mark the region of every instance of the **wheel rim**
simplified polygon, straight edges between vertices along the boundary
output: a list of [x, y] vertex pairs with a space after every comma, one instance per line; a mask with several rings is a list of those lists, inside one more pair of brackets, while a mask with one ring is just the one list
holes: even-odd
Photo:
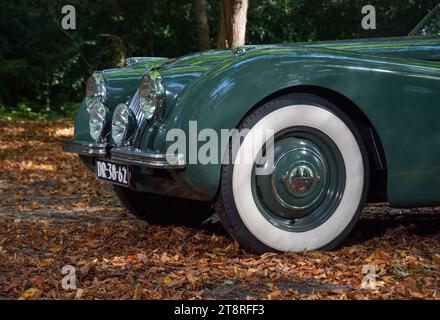
[[[252, 176], [252, 191], [254, 199], [263, 216], [271, 223], [277, 227], [292, 232], [304, 232], [316, 228], [327, 220], [337, 209], [344, 191], [346, 178], [344, 160], [339, 150], [331, 138], [322, 132], [313, 128], [299, 126], [285, 129], [277, 133], [274, 138], [274, 155], [273, 172], [269, 175], [256, 175], [256, 164], [254, 164]], [[256, 163], [263, 166], [267, 165], [261, 157], [256, 159]]]

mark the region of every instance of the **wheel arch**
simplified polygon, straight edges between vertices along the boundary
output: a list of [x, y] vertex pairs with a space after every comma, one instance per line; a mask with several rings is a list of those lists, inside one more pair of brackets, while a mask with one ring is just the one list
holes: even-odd
[[297, 86], [288, 87], [272, 93], [261, 100], [251, 108], [239, 121], [236, 126], [237, 127], [246, 116], [262, 105], [272, 100], [285, 95], [292, 94], [306, 94], [316, 96], [332, 103], [352, 121], [356, 126], [360, 133], [368, 153], [368, 158], [370, 165], [370, 189], [368, 195], [368, 202], [383, 202], [388, 200], [387, 189], [387, 167], [385, 153], [381, 139], [374, 126], [359, 106], [342, 94], [336, 91], [321, 86], [307, 85], [299, 85]]

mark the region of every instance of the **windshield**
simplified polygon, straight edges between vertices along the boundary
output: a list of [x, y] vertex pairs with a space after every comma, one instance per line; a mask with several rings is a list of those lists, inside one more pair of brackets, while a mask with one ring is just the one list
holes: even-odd
[[433, 36], [440, 35], [440, 4], [413, 30], [410, 34], [410, 36]]

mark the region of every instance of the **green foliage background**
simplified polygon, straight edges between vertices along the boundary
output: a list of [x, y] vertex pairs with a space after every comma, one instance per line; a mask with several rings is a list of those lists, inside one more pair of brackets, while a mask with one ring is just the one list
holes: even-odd
[[[174, 57], [197, 51], [197, 38], [196, 21], [193, 0], [67, 0], [18, 0], [10, 1], [2, 0], [0, 14], [0, 114], [12, 118], [42, 118], [71, 115], [82, 98], [85, 80], [95, 70], [115, 67], [122, 42], [126, 56], [159, 56]], [[249, 0], [247, 35], [247, 44], [275, 43], [388, 36], [405, 36], [437, 4], [437, 0]], [[377, 30], [362, 30], [361, 25], [361, 8], [367, 4], [375, 5], [377, 12]], [[67, 4], [75, 6], [77, 17], [77, 29], [65, 31], [61, 27], [61, 8]], [[217, 42], [219, 6], [218, 0], [209, 0], [209, 18], [212, 48]]]

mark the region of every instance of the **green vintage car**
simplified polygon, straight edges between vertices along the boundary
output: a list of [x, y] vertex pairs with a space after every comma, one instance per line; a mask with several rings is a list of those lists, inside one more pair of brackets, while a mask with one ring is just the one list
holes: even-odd
[[277, 251], [300, 252], [304, 250], [331, 249], [341, 242], [355, 225], [366, 202], [388, 201], [392, 207], [438, 206], [440, 201], [440, 5], [407, 37], [347, 41], [251, 46], [198, 53], [175, 59], [143, 57], [128, 59], [125, 68], [95, 72], [87, 82], [86, 95], [76, 116], [74, 141], [63, 141], [63, 150], [77, 154], [99, 179], [110, 181], [121, 201], [136, 217], [160, 224], [192, 219], [201, 208], [215, 208], [225, 228], [243, 247], [256, 252]]

